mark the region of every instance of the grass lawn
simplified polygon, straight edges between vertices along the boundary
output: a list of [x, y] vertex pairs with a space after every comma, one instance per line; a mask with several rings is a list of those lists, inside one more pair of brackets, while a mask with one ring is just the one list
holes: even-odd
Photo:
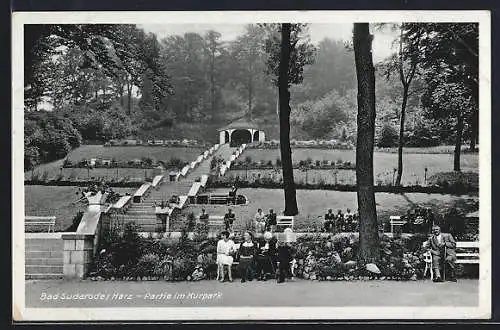
[[[300, 214], [295, 217], [295, 225], [297, 229], [303, 229], [309, 225], [320, 225], [328, 208], [332, 208], [335, 212], [340, 208], [344, 213], [348, 207], [353, 211], [357, 210], [357, 198], [355, 192], [347, 192], [316, 190], [297, 190], [297, 200]], [[407, 209], [415, 205], [431, 207], [436, 212], [442, 212], [445, 208], [453, 207], [458, 203], [468, 200], [478, 201], [478, 196], [460, 196], [436, 194], [412, 193], [404, 194], [376, 193], [377, 213], [379, 221], [388, 221], [389, 216], [406, 213]], [[258, 208], [262, 208], [266, 214], [271, 207], [276, 213], [280, 214], [284, 208], [284, 197], [282, 189], [258, 189], [247, 188], [238, 190], [238, 194], [246, 196], [249, 200], [249, 204], [245, 205], [230, 206], [236, 215], [235, 228], [243, 229], [247, 220], [252, 219]], [[192, 205], [183, 210], [183, 214], [194, 212], [197, 216], [203, 207], [212, 215], [225, 215], [228, 206], [212, 205]], [[214, 189], [209, 192], [218, 193], [227, 193], [229, 189]], [[182, 224], [178, 222], [172, 224], [176, 229], [180, 229]]]
[[[25, 214], [35, 216], [56, 216], [55, 231], [62, 231], [71, 225], [73, 218], [78, 211], [84, 211], [87, 207], [81, 203], [72, 204], [80, 197], [76, 194], [79, 188], [75, 186], [46, 186], [32, 185], [30, 186], [25, 186]], [[134, 188], [114, 188], [115, 191], [121, 194], [128, 192], [133, 193], [136, 189]]]
[[[453, 154], [444, 154], [432, 153], [424, 154], [415, 152], [415, 153], [406, 152], [403, 156], [403, 171], [402, 184], [414, 184], [418, 180], [421, 184], [424, 180], [425, 168], [428, 168], [427, 178], [433, 174], [439, 172], [447, 172], [453, 170]], [[305, 160], [310, 157], [313, 161], [319, 160], [338, 161], [338, 160], [355, 162], [355, 150], [303, 149], [299, 148], [297, 149], [292, 149], [292, 158], [294, 162]], [[375, 182], [378, 176], [383, 181], [388, 178], [392, 179], [393, 169], [397, 167], [397, 153], [385, 152], [374, 152], [374, 166]], [[276, 158], [280, 158], [280, 149], [248, 149], [240, 156], [239, 160], [244, 160], [247, 156], [251, 157], [253, 161], [257, 161], [261, 160], [265, 162], [270, 160], [275, 164]], [[479, 172], [479, 157], [477, 153], [461, 154], [461, 168], [463, 172]], [[305, 175], [297, 173], [298, 181], [302, 178], [305, 182]], [[354, 174], [353, 170], [352, 175], [348, 174], [344, 179], [347, 183], [349, 179]], [[340, 183], [341, 178], [340, 175], [338, 178]]]
[[[98, 158], [103, 158], [110, 159], [114, 158], [118, 161], [126, 161], [146, 157], [167, 162], [173, 158], [177, 158], [183, 161], [190, 162], [195, 159], [206, 150], [199, 148], [195, 148], [151, 146], [125, 146], [105, 147], [102, 145], [83, 145], [69, 152], [67, 158], [74, 162], [77, 162], [83, 159]], [[50, 178], [59, 175], [63, 161], [62, 159], [50, 163], [38, 165], [33, 171], [34, 174], [42, 175], [45, 171]], [[116, 177], [116, 169], [92, 169], [90, 175], [92, 177]], [[123, 177], [139, 177], [144, 178], [144, 169], [119, 169], [119, 175]], [[78, 177], [87, 179], [87, 169], [63, 169], [63, 175], [74, 173]], [[25, 180], [31, 179], [32, 171], [27, 171], [25, 174]]]

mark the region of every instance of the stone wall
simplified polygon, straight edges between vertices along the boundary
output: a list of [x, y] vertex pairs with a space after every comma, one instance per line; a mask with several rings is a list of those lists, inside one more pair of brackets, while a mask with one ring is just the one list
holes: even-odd
[[64, 260], [63, 271], [65, 278], [83, 278], [87, 275], [94, 253], [94, 234], [67, 233], [62, 235], [63, 243], [63, 256]]

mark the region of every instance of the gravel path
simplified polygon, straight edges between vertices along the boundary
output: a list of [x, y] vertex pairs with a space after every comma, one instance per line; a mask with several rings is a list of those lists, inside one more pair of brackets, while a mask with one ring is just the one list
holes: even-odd
[[409, 282], [391, 281], [360, 281], [316, 282], [296, 279], [279, 285], [274, 279], [264, 282], [246, 282], [220, 283], [216, 281], [185, 282], [143, 281], [139, 282], [125, 281], [92, 281], [88, 280], [76, 281], [52, 280], [26, 281], [26, 307], [162, 307], [181, 306], [185, 307], [196, 306], [200, 307], [245, 306], [257, 307], [272, 306], [300, 307], [307, 306], [347, 307], [358, 306], [427, 306], [453, 307], [478, 305], [479, 280], [461, 280], [457, 283], [433, 283], [429, 280]]

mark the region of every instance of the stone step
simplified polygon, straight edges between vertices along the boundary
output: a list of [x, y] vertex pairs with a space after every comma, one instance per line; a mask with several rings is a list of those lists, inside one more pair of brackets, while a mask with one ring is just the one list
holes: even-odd
[[43, 243], [39, 242], [41, 243], [26, 243], [25, 246], [25, 250], [37, 250], [41, 251], [48, 250], [46, 251], [55, 250], [62, 250], [63, 248], [63, 244], [57, 244]]
[[60, 265], [25, 265], [25, 273], [28, 274], [63, 274], [63, 266], [62, 264]]
[[25, 246], [48, 246], [53, 247], [51, 246], [58, 247], [62, 247], [63, 245], [63, 240], [61, 239], [57, 240], [45, 239], [25, 239]]
[[45, 258], [26, 258], [25, 261], [25, 265], [34, 265], [32, 266], [41, 265], [51, 265], [62, 266], [63, 264], [63, 258], [60, 258], [49, 257]]
[[41, 274], [31, 273], [29, 274], [25, 274], [25, 279], [28, 280], [37, 280], [56, 279], [61, 279], [64, 277], [63, 273], [59, 273], [49, 274], [51, 273]]
[[48, 250], [42, 251], [38, 250], [25, 250], [25, 258], [63, 258], [63, 250], [62, 248], [59, 250], [51, 250], [53, 251]]
[[132, 208], [127, 211], [126, 214], [150, 214], [148, 213], [154, 214], [155, 212], [155, 208], [152, 207], [147, 209], [136, 208], [132, 209]]

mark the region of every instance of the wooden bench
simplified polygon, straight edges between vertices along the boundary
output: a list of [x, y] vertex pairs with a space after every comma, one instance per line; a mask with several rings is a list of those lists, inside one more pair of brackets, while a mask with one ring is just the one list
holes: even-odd
[[293, 230], [294, 222], [294, 216], [290, 216], [278, 215], [277, 218], [277, 225], [276, 223], [277, 228], [279, 228], [283, 227], [283, 229], [290, 228]]
[[405, 220], [401, 220], [401, 217], [399, 216], [390, 216], [390, 222], [391, 234], [394, 234], [394, 228], [398, 226], [402, 226], [401, 227], [407, 223], [407, 221]]
[[25, 216], [25, 227], [30, 226], [47, 226], [48, 228], [48, 232], [52, 231], [54, 233], [54, 229], [56, 217], [54, 216]]
[[[207, 225], [208, 223], [209, 228], [219, 228], [224, 226], [224, 216], [216, 215], [209, 215], [208, 221]], [[200, 220], [198, 215], [196, 218], [196, 222], [200, 224]]]
[[209, 194], [208, 197], [208, 204], [227, 204], [228, 202], [229, 195], [227, 194], [223, 195], [217, 194]]
[[479, 242], [475, 241], [471, 242], [460, 241], [456, 243], [456, 250], [464, 250], [464, 252], [457, 251], [456, 254], [457, 259], [456, 262], [458, 264], [479, 264], [479, 256], [480, 258], [479, 249]]

